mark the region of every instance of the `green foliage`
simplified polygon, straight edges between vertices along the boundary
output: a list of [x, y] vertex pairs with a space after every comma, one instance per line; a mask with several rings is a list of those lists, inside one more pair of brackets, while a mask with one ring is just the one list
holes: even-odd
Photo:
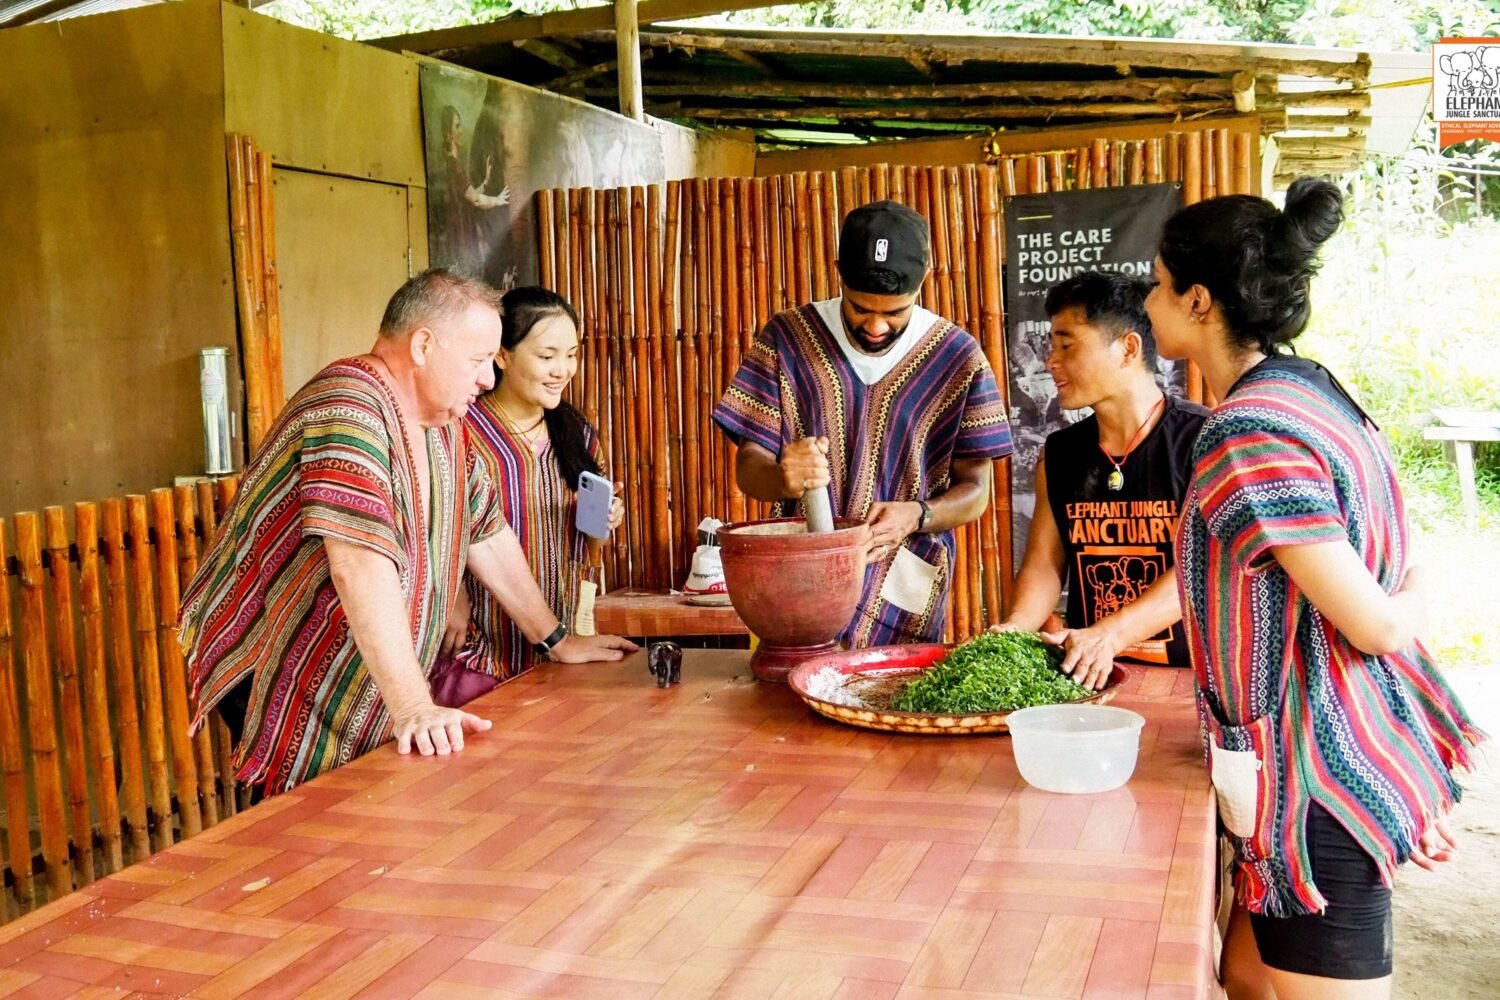
[[[1492, 292], [1500, 280], [1500, 262], [1493, 250], [1500, 242], [1500, 220], [1473, 212], [1472, 188], [1459, 184], [1435, 157], [1427, 134], [1412, 153], [1398, 159], [1370, 158], [1360, 170], [1346, 177], [1346, 224], [1324, 250], [1324, 266], [1314, 285], [1314, 316], [1307, 333], [1298, 341], [1299, 350], [1333, 368], [1382, 426], [1395, 452], [1414, 521], [1431, 529], [1452, 521], [1460, 507], [1456, 473], [1439, 445], [1421, 437], [1423, 420], [1436, 408], [1500, 410], [1500, 302]], [[1500, 526], [1500, 448], [1480, 448], [1478, 476], [1485, 522]]]

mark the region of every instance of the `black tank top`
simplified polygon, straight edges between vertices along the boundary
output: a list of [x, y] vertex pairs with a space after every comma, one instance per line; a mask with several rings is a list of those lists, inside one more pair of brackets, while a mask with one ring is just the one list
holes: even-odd
[[[1061, 536], [1068, 589], [1067, 614], [1069, 627], [1085, 627], [1131, 603], [1174, 562], [1173, 533], [1192, 473], [1192, 445], [1209, 411], [1202, 407], [1169, 395], [1161, 420], [1120, 466], [1125, 480], [1120, 491], [1109, 490], [1107, 481], [1114, 467], [1100, 450], [1097, 419], [1094, 415], [1048, 436], [1044, 452], [1049, 504]], [[1188, 666], [1189, 658], [1180, 623], [1121, 653], [1120, 659], [1158, 665]]]

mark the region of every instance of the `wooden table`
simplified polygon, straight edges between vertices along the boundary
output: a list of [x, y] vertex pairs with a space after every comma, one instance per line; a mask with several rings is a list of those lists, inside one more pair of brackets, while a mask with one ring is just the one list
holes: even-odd
[[1485, 411], [1438, 410], [1431, 416], [1436, 423], [1425, 428], [1423, 435], [1426, 440], [1443, 442], [1448, 457], [1455, 463], [1466, 517], [1473, 523], [1478, 514], [1478, 501], [1473, 446], [1478, 443], [1500, 441], [1500, 412]]
[[631, 589], [622, 589], [605, 594], [596, 600], [595, 617], [596, 631], [602, 634], [643, 637], [731, 635], [748, 635], [748, 630], [732, 606], [707, 607], [690, 604], [686, 595]]
[[1081, 798], [1035, 792], [1017, 777], [1007, 737], [894, 737], [846, 728], [811, 714], [787, 688], [753, 682], [743, 651], [688, 651], [682, 686], [657, 690], [640, 657], [604, 667], [542, 667], [475, 703], [497, 726], [454, 757], [422, 760], [382, 749], [0, 929], [0, 995], [37, 997], [146, 995], [347, 997], [804, 998], [939, 1000], [1012, 996], [1199, 998], [1210, 993], [1213, 810], [1198, 748], [1188, 672], [1138, 670], [1117, 702], [1147, 714], [1139, 768], [1125, 789]]

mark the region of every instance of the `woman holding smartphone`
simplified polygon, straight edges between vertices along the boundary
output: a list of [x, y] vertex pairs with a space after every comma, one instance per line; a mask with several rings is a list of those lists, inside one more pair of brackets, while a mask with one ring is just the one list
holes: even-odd
[[[577, 314], [564, 298], [545, 288], [530, 286], [507, 291], [501, 302], [503, 332], [495, 388], [477, 399], [464, 418], [472, 446], [491, 461], [505, 518], [516, 533], [544, 596], [565, 627], [572, 630], [590, 559], [589, 548], [603, 545], [578, 530], [578, 504], [581, 481], [602, 474], [599, 437], [580, 412], [562, 397], [577, 371], [579, 344]], [[467, 576], [463, 593], [455, 603], [441, 652], [457, 656], [466, 667], [492, 673], [503, 681], [527, 670], [538, 653], [487, 592]], [[609, 501], [604, 527], [610, 533], [624, 520], [624, 503], [617, 495]]]

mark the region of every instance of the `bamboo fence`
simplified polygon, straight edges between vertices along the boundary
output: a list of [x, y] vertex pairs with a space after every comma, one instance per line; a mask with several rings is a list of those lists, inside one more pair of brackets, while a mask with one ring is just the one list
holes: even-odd
[[[734, 451], [710, 416], [757, 331], [779, 310], [839, 294], [835, 247], [842, 218], [851, 208], [885, 197], [910, 205], [929, 219], [933, 238], [933, 271], [922, 291], [921, 303], [975, 335], [1009, 399], [1002, 296], [1003, 198], [1010, 195], [1162, 182], [1182, 183], [1185, 204], [1226, 193], [1251, 193], [1258, 166], [1250, 133], [1213, 128], [1170, 132], [1135, 141], [1097, 139], [1078, 147], [1003, 157], [993, 165], [934, 167], [886, 165], [753, 178], [681, 180], [644, 188], [546, 190], [537, 194], [540, 279], [575, 302], [581, 317], [580, 372], [570, 389], [571, 399], [599, 430], [613, 475], [624, 481], [630, 512], [618, 543], [606, 550], [606, 575], [612, 586], [662, 590], [681, 585], [689, 565], [697, 524], [705, 515], [731, 520], [768, 516], [770, 506], [745, 497], [734, 484]], [[992, 502], [981, 520], [958, 530], [948, 636], [964, 637], [1000, 620], [1013, 575], [1009, 463], [1002, 459], [994, 468]], [[1203, 379], [1193, 370], [1188, 381], [1190, 397], [1203, 400]]]
[[246, 397], [245, 404], [247, 440], [251, 452], [257, 447], [285, 401], [282, 361], [282, 344], [275, 239], [274, 196], [271, 155], [258, 150], [250, 136], [228, 134], [226, 140], [231, 218], [231, 241]]
[[188, 735], [188, 687], [177, 626], [180, 596], [235, 489], [236, 480], [229, 479], [62, 507], [0, 519], [0, 800], [6, 831], [0, 843], [5, 889], [0, 919], [23, 913], [213, 825], [242, 807], [231, 771], [228, 734], [217, 718], [195, 738]]

